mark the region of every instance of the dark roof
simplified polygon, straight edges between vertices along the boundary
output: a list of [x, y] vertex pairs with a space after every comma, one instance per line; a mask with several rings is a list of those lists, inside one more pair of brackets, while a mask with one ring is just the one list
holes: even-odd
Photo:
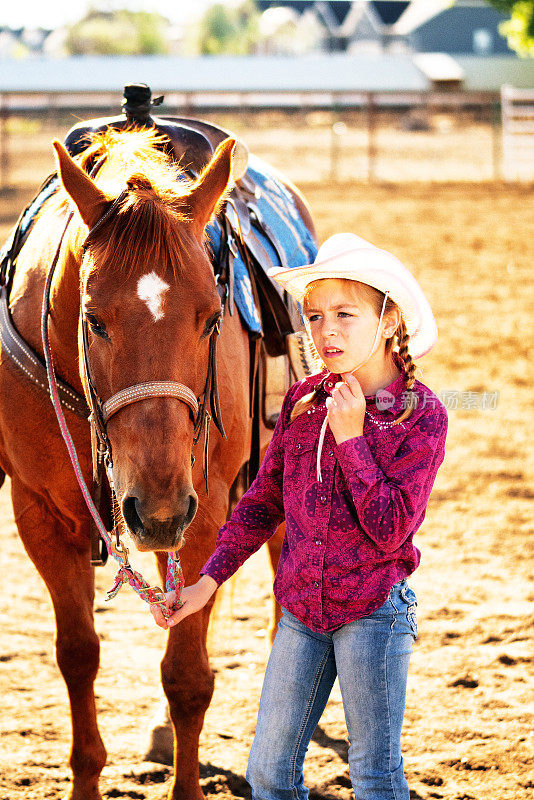
[[473, 52], [473, 33], [475, 29], [488, 29], [494, 37], [494, 45], [493, 54], [513, 54], [507, 44], [506, 38], [499, 32], [499, 24], [506, 19], [505, 15], [493, 8], [476, 5], [457, 5], [443, 10], [417, 28], [413, 32], [417, 50], [434, 51], [440, 50], [453, 54], [467, 54]]
[[384, 24], [389, 25], [395, 23], [410, 4], [410, 0], [403, 2], [388, 0], [376, 0], [371, 3]]
[[329, 6], [330, 10], [332, 14], [336, 19], [339, 25], [343, 23], [349, 12], [353, 4], [352, 2], [346, 2], [343, 0], [338, 1], [340, 2], [329, 2], [326, 0], [325, 5]]
[[[334, 19], [338, 25], [342, 24], [350, 11], [353, 4], [353, 0], [256, 0], [256, 4], [260, 11], [264, 11], [272, 7], [289, 7], [300, 14], [308, 8], [312, 8], [317, 5], [319, 11], [321, 6], [328, 10], [328, 15]], [[384, 5], [396, 5], [396, 3], [389, 2]]]

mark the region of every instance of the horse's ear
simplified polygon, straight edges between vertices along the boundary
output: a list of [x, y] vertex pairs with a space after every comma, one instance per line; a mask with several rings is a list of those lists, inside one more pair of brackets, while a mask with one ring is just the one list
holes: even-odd
[[60, 142], [55, 139], [53, 146], [56, 152], [56, 157], [58, 168], [58, 172], [61, 182], [67, 193], [76, 205], [83, 220], [88, 227], [92, 228], [105, 211], [109, 201], [105, 194], [101, 191], [87, 174], [74, 161]]
[[226, 191], [232, 175], [232, 155], [237, 140], [229, 138], [219, 144], [211, 160], [205, 168], [193, 186], [186, 200], [191, 217], [191, 221], [196, 234], [201, 237], [218, 204]]

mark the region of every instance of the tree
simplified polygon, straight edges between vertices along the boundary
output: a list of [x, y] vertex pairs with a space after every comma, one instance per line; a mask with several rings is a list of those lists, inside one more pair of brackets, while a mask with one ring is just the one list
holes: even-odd
[[208, 8], [199, 20], [189, 30], [186, 45], [187, 52], [192, 55], [213, 55], [220, 54], [245, 55], [254, 51], [258, 36], [258, 21], [260, 15], [253, 0], [245, 0], [238, 7], [229, 7], [222, 3], [216, 3]]
[[507, 38], [509, 46], [521, 55], [534, 57], [534, 0], [486, 0], [493, 6], [500, 11], [510, 16], [510, 19], [501, 24], [500, 30]]
[[122, 55], [163, 54], [168, 52], [167, 31], [170, 26], [169, 20], [159, 14], [146, 12], [136, 12], [125, 9], [114, 11], [103, 11], [91, 8], [83, 18], [68, 28], [65, 44], [68, 53], [72, 55]]

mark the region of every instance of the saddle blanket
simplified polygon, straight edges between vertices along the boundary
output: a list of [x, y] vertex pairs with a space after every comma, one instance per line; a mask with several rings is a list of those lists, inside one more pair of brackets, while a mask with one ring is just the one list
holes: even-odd
[[[283, 249], [287, 268], [303, 265], [314, 261], [318, 248], [300, 216], [291, 194], [265, 162], [250, 154], [247, 173], [256, 185], [256, 205], [268, 227], [276, 237], [278, 245]], [[247, 268], [240, 254], [234, 259], [234, 297], [236, 305], [245, 325], [250, 332], [258, 335], [262, 334], [261, 318], [253, 300], [251, 283]], [[275, 249], [266, 234], [259, 227], [255, 227], [254, 232], [271, 260], [271, 264], [262, 266], [266, 269], [271, 266], [283, 266]], [[219, 251], [222, 235], [220, 223], [216, 220], [207, 230], [211, 246], [216, 255]]]

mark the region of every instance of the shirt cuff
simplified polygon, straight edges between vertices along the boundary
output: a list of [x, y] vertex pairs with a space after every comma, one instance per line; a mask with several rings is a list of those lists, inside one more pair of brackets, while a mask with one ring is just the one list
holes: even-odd
[[364, 436], [363, 435], [346, 440], [335, 446], [335, 453], [338, 461], [342, 469], [351, 472], [358, 470], [362, 471], [370, 469], [374, 470], [378, 469], [375, 459]]

